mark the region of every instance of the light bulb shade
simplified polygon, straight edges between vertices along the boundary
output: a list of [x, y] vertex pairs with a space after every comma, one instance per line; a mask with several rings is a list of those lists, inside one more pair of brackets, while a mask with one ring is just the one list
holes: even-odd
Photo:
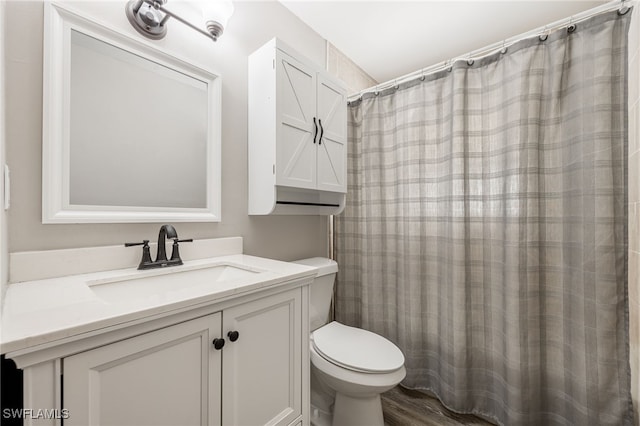
[[[206, 0], [202, 2], [202, 11], [204, 20], [208, 27], [210, 22], [216, 23], [222, 29], [226, 28], [229, 20], [234, 11], [234, 6], [232, 0]], [[220, 34], [223, 33], [221, 29]]]

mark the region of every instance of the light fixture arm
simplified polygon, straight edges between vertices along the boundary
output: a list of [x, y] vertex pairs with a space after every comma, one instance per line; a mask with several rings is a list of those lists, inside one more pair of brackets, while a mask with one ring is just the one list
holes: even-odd
[[222, 33], [224, 28], [221, 24], [215, 21], [206, 22], [207, 30], [202, 29], [171, 11], [164, 6], [167, 0], [130, 0], [126, 6], [126, 14], [129, 21], [138, 32], [146, 37], [157, 40], [163, 38], [166, 34], [166, 25], [169, 18], [173, 18], [210, 39], [216, 41]]

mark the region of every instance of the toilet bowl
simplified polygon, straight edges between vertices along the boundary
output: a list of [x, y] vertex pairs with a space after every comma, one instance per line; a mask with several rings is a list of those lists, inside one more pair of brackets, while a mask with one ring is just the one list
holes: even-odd
[[316, 278], [311, 286], [310, 309], [311, 334], [310, 339], [311, 377], [311, 424], [315, 426], [358, 426], [384, 426], [380, 394], [394, 387], [405, 377], [404, 356], [398, 347], [385, 338], [369, 331], [345, 325], [335, 321], [328, 322], [330, 304], [337, 265], [334, 261], [323, 258], [312, 258], [295, 262], [316, 267], [318, 271]]
[[401, 351], [391, 342], [378, 335], [365, 330], [347, 326], [336, 322], [332, 322], [312, 332], [310, 345], [311, 369], [316, 379], [335, 392], [335, 398], [332, 413], [332, 425], [358, 425], [375, 426], [384, 424], [380, 399], [380, 394], [394, 387], [405, 377], [404, 358]]

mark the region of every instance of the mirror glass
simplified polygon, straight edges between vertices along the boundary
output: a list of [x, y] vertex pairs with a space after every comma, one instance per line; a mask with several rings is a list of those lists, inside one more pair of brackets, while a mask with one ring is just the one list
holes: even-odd
[[71, 31], [70, 127], [70, 173], [69, 202], [73, 205], [168, 207], [206, 207], [207, 101], [207, 84], [201, 81], [76, 31]]
[[43, 223], [74, 223], [220, 221], [220, 77], [159, 50], [146, 42], [134, 39], [118, 31], [66, 10], [63, 4], [46, 2], [45, 7], [43, 162]]

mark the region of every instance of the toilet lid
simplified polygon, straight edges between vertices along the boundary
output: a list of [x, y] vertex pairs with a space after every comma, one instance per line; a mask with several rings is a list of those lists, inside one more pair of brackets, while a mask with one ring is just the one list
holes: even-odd
[[398, 347], [384, 337], [365, 330], [344, 325], [334, 321], [313, 332], [312, 339], [314, 347], [318, 353], [330, 362], [351, 370], [378, 373], [392, 372], [402, 367], [404, 363], [404, 356]]

